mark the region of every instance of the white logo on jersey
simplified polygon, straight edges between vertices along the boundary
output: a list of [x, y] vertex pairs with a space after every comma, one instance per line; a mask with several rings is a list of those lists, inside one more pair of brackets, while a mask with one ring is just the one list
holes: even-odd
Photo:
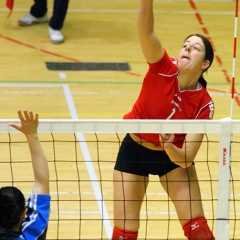
[[180, 112], [182, 111], [178, 103], [173, 100], [170, 102], [177, 107]]
[[178, 100], [181, 101], [181, 97], [177, 95], [177, 94], [176, 92], [174, 96], [177, 97]]
[[174, 98], [175, 99], [171, 101], [172, 104], [176, 107], [177, 107], [180, 112], [182, 111], [178, 102], [181, 102], [181, 97], [177, 95], [179, 94], [175, 93]]
[[173, 108], [171, 114], [166, 118], [169, 119], [173, 116], [176, 111], [176, 108]]
[[191, 225], [192, 230], [194, 230], [199, 227], [198, 222], [195, 223]]
[[173, 62], [172, 63], [176, 65], [177, 65], [177, 60], [175, 59], [171, 61]]
[[214, 110], [214, 106], [213, 102], [210, 102], [209, 105], [210, 112], [209, 113], [209, 119], [212, 119], [213, 118]]
[[121, 236], [117, 239], [120, 240], [126, 240], [128, 239]]

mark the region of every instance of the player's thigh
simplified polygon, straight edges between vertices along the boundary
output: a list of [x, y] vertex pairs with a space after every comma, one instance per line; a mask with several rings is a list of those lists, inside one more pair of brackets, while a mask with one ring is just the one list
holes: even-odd
[[114, 217], [115, 221], [119, 220], [121, 222], [125, 221], [126, 225], [126, 219], [134, 219], [138, 220], [139, 218], [142, 201], [144, 197], [148, 184], [148, 177], [141, 176], [133, 174], [126, 173], [114, 170], [114, 175], [113, 179], [114, 185]]
[[194, 164], [188, 168], [183, 168], [179, 167], [179, 168], [173, 170], [164, 176], [160, 178], [162, 185], [172, 201], [176, 209], [179, 218], [181, 223], [184, 224], [187, 220], [198, 216], [203, 215], [203, 211], [199, 184], [195, 167]]

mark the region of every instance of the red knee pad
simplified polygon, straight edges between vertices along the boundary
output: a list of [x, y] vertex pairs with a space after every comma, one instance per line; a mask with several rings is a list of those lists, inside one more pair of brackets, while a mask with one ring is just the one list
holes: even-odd
[[207, 221], [204, 216], [199, 216], [199, 217], [192, 219], [187, 222], [183, 225], [184, 234], [188, 239], [189, 240], [215, 240], [215, 238], [212, 233], [207, 223]]
[[112, 236], [112, 240], [137, 240], [138, 235], [138, 231], [130, 231], [122, 229], [120, 229], [116, 227], [114, 227]]

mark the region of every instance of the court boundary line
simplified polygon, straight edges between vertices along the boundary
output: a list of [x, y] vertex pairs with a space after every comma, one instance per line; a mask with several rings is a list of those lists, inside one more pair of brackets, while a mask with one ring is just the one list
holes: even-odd
[[[136, 10], [127, 9], [129, 10], [108, 9], [99, 9], [101, 10], [95, 9], [68, 9], [68, 12], [71, 13], [130, 13], [130, 14], [135, 13], [138, 11]], [[169, 13], [173, 14], [186, 15], [184, 14], [192, 15], [193, 12], [191, 11], [179, 11], [171, 10], [167, 12], [163, 10], [154, 10], [154, 13], [169, 14]], [[234, 11], [200, 11], [202, 15], [217, 15], [221, 14], [226, 15], [233, 15], [234, 13]], [[20, 8], [16, 8], [15, 7], [14, 12], [28, 12], [29, 10], [30, 9]], [[0, 8], [0, 12], [9, 12], [9, 10], [5, 8]], [[52, 13], [52, 9], [48, 9], [48, 12]]]
[[[97, 178], [91, 158], [84, 135], [83, 133], [77, 132], [76, 134], [79, 141], [79, 143], [85, 162], [86, 166], [91, 182], [92, 186], [95, 196], [97, 204], [100, 212], [107, 237], [107, 238], [111, 239], [112, 231], [112, 229], [107, 210], [102, 196], [102, 192], [98, 183]], [[68, 85], [63, 85], [63, 89], [65, 96], [70, 112], [72, 119], [79, 119], [78, 116], [73, 99], [70, 88]], [[97, 200], [98, 199], [102, 199], [102, 201]]]

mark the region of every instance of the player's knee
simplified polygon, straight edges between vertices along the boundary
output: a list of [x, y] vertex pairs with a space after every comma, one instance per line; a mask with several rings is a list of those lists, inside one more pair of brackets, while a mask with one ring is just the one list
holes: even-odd
[[126, 239], [129, 240], [136, 240], [138, 236], [138, 231], [130, 231], [122, 229], [115, 227], [114, 227], [112, 236], [112, 240]]
[[187, 240], [215, 240], [215, 238], [207, 223], [207, 221], [204, 216], [201, 216], [190, 220], [184, 224], [182, 228], [183, 228], [185, 236], [189, 239]]

